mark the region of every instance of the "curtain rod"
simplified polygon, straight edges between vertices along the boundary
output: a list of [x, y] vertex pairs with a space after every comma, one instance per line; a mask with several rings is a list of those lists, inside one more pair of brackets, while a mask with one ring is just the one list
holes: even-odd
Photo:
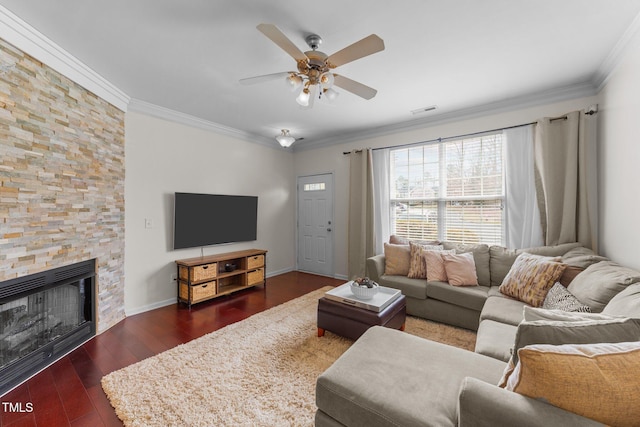
[[[416, 145], [422, 145], [430, 143], [440, 142], [455, 139], [463, 138], [496, 132], [511, 129], [537, 124], [537, 122], [531, 122], [522, 124], [499, 128], [483, 131], [442, 138], [442, 137], [434, 139], [416, 142], [412, 143], [389, 146], [373, 148], [372, 150], [380, 150], [393, 148], [408, 147]], [[559, 120], [568, 120], [567, 114], [562, 116], [550, 119], [551, 122]], [[593, 115], [597, 113], [597, 110], [591, 109], [584, 113], [588, 115]], [[347, 151], [342, 154], [347, 155], [351, 154], [351, 151]], [[362, 151], [362, 149], [358, 149], [354, 151], [357, 153]]]
[[379, 150], [393, 148], [408, 147], [416, 145], [422, 145], [430, 143], [440, 142], [455, 139], [463, 138], [496, 132], [504, 130], [512, 129], [536, 124], [536, 122], [527, 123], [489, 130], [464, 134], [442, 138], [442, 137], [429, 140], [405, 144], [390, 146], [373, 148], [372, 150]]

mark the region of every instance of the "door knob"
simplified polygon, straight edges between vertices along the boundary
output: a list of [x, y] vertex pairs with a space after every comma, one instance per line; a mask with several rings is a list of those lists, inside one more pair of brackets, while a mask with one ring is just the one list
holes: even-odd
[[333, 230], [331, 228], [327, 228], [327, 231], [330, 232]]

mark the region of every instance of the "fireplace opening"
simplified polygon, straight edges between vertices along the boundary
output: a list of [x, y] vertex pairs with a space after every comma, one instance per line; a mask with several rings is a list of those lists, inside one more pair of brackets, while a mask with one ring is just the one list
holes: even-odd
[[0, 283], [0, 395], [4, 394], [31, 376], [60, 358], [76, 347], [95, 335], [95, 310], [94, 306], [95, 268], [95, 260], [90, 260]]

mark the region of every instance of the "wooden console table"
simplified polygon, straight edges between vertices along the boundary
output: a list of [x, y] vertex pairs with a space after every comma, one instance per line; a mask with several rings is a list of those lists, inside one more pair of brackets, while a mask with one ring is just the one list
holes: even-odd
[[200, 257], [179, 260], [175, 260], [178, 270], [178, 301], [191, 305], [261, 284], [266, 286], [266, 250], [254, 249], [245, 250]]

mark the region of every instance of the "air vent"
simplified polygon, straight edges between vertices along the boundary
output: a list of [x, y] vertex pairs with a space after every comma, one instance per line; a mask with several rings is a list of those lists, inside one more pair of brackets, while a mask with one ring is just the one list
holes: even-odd
[[0, 288], [0, 300], [6, 298], [33, 290], [46, 285], [46, 278], [44, 274], [43, 275], [33, 276], [28, 276], [24, 278], [15, 279], [5, 282], [3, 282]]
[[84, 262], [86, 263], [81, 263], [59, 269], [54, 270], [54, 281], [57, 282], [62, 281], [79, 276], [84, 276], [90, 274], [94, 272], [94, 267], [92, 262]]
[[411, 114], [415, 115], [432, 111], [437, 109], [437, 106], [435, 105], [431, 105], [433, 106], [424, 107], [410, 111], [411, 113]]

